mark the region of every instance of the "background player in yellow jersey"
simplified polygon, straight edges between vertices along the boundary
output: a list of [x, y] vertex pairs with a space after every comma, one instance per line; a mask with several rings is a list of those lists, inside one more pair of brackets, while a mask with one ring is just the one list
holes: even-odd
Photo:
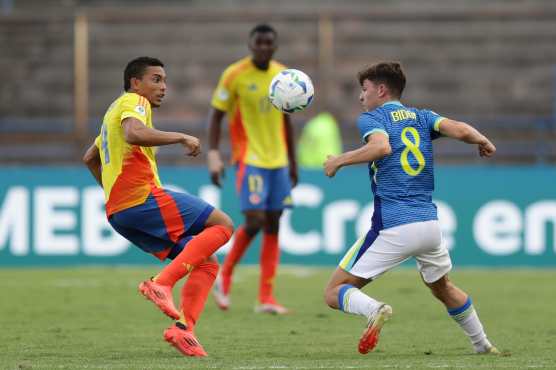
[[[234, 226], [228, 216], [192, 195], [170, 191], [162, 187], [158, 174], [155, 157], [155, 146], [175, 144], [181, 144], [189, 156], [197, 156], [200, 152], [199, 140], [195, 137], [177, 132], [166, 132], [154, 129], [152, 122], [152, 107], [159, 107], [166, 93], [166, 76], [162, 62], [155, 58], [141, 57], [129, 62], [124, 73], [124, 93], [112, 103], [105, 114], [99, 136], [85, 154], [84, 161], [97, 181], [103, 188], [105, 193], [107, 218], [114, 229], [144, 251], [152, 254], [161, 260], [173, 259], [157, 276], [141, 283], [139, 289], [143, 295], [154, 303], [167, 315], [178, 321], [164, 332], [164, 339], [187, 356], [206, 356], [206, 353], [195, 337], [194, 329], [218, 271], [218, 264], [213, 253], [230, 239]], [[172, 289], [176, 282], [187, 275], [188, 279], [182, 289], [180, 311], [175, 308], [172, 296]]]
[[295, 159], [293, 132], [289, 118], [274, 108], [269, 101], [267, 91], [272, 78], [285, 67], [271, 59], [277, 47], [277, 33], [271, 26], [263, 24], [254, 27], [249, 34], [249, 48], [252, 54], [232, 64], [223, 72], [212, 99], [212, 108], [209, 120], [209, 144], [208, 163], [212, 182], [220, 187], [224, 168], [219, 149], [222, 118], [227, 114], [229, 123], [232, 152], [232, 162], [236, 167], [236, 186], [241, 202], [241, 209], [245, 216], [245, 224], [238, 228], [232, 248], [225, 259], [221, 273], [221, 279], [215, 286], [214, 294], [220, 309], [228, 309], [230, 302], [229, 296], [233, 270], [256, 234], [262, 229], [264, 233], [260, 260], [261, 268], [259, 303], [256, 307], [256, 312], [287, 313], [286, 309], [277, 302], [273, 293], [273, 282], [279, 260], [279, 246], [278, 242], [279, 220], [284, 208], [291, 207], [291, 187], [297, 183], [297, 167]]

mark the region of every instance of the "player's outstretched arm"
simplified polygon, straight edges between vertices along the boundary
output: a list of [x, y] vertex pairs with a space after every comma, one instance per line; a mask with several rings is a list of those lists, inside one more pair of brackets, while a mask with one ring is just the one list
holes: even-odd
[[102, 187], [101, 164], [100, 153], [97, 146], [93, 143], [88, 149], [84, 155], [82, 160], [89, 170], [99, 185]]
[[340, 168], [346, 166], [355, 164], [372, 162], [372, 161], [383, 158], [392, 152], [388, 137], [384, 134], [380, 133], [375, 133], [368, 136], [367, 143], [361, 148], [343, 153], [337, 156], [328, 156], [326, 161], [324, 164], [324, 168], [325, 174], [329, 177], [333, 177]]
[[145, 126], [142, 122], [134, 118], [130, 117], [125, 119], [121, 122], [124, 129], [124, 138], [128, 144], [148, 147], [175, 144], [182, 144], [186, 149], [187, 156], [197, 156], [200, 152], [200, 142], [198, 138], [178, 132], [170, 132], [162, 131]]
[[464, 142], [470, 144], [478, 144], [479, 155], [483, 157], [490, 157], [496, 152], [496, 148], [489, 139], [469, 124], [445, 118], [440, 123], [439, 130], [441, 134]]
[[215, 108], [212, 108], [209, 117], [209, 127], [208, 131], [209, 141], [209, 149], [207, 157], [208, 163], [208, 167], [212, 183], [218, 187], [222, 187], [221, 179], [224, 175], [224, 169], [225, 167], [219, 151], [219, 145], [221, 133], [221, 123], [224, 116], [225, 112]]

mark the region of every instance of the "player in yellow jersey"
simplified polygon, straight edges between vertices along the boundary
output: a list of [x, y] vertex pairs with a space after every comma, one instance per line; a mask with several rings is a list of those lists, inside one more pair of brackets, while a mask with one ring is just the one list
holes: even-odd
[[228, 309], [230, 302], [229, 296], [233, 270], [254, 237], [262, 229], [264, 233], [260, 260], [261, 268], [259, 303], [255, 308], [256, 312], [263, 312], [283, 314], [289, 311], [277, 302], [273, 293], [273, 283], [279, 260], [279, 246], [278, 242], [279, 220], [283, 210], [291, 206], [291, 187], [297, 184], [297, 167], [295, 159], [293, 132], [289, 117], [273, 107], [268, 98], [268, 87], [273, 77], [286, 67], [271, 59], [277, 47], [277, 33], [270, 25], [261, 24], [253, 28], [249, 35], [249, 48], [252, 54], [232, 64], [223, 72], [212, 99], [212, 108], [209, 120], [209, 142], [208, 163], [212, 182], [220, 187], [224, 166], [219, 150], [222, 117], [227, 116], [230, 130], [232, 153], [232, 162], [236, 167], [236, 187], [241, 203], [241, 209], [245, 217], [245, 223], [236, 231], [234, 243], [224, 262], [220, 277], [215, 285], [214, 294], [218, 306], [222, 309]]
[[[200, 152], [200, 143], [196, 137], [177, 132], [166, 132], [155, 129], [152, 123], [152, 109], [160, 106], [166, 93], [166, 76], [163, 63], [156, 58], [140, 57], [129, 62], [124, 73], [124, 93], [112, 103], [105, 114], [99, 136], [87, 151], [83, 159], [92, 174], [105, 191], [107, 218], [114, 229], [138, 247], [162, 260], [168, 259], [172, 260], [157, 276], [141, 283], [138, 288], [142, 294], [176, 322], [164, 332], [164, 339], [187, 356], [207, 356], [206, 352], [195, 337], [194, 329], [218, 271], [218, 263], [213, 253], [229, 240], [233, 231], [233, 224], [228, 216], [200, 199], [189, 194], [174, 192], [163, 188], [158, 175], [154, 146], [181, 144], [189, 156], [197, 156]], [[185, 276], [189, 276], [181, 291], [182, 300], [179, 312], [175, 307], [172, 296], [172, 289], [176, 282]]]

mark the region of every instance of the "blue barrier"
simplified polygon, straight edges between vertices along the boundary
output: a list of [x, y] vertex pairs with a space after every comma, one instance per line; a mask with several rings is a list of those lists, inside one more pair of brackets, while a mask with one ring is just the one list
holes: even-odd
[[[556, 266], [556, 167], [483, 167], [437, 167], [435, 201], [438, 205], [444, 240], [457, 266]], [[142, 264], [156, 262], [154, 258], [143, 253], [111, 230], [104, 216], [102, 191], [83, 167], [0, 167], [0, 266], [66, 265], [83, 264]], [[335, 265], [356, 238], [369, 227], [372, 208], [372, 199], [366, 167], [345, 168], [331, 181], [319, 171], [302, 171], [299, 184], [294, 193], [295, 209], [283, 216], [281, 230], [282, 263], [308, 265]], [[229, 176], [222, 191], [209, 184], [207, 171], [202, 168], [180, 167], [162, 167], [160, 171], [163, 184], [198, 195], [229, 213], [238, 225], [242, 220], [235, 192], [233, 175]], [[258, 261], [258, 239], [243, 259], [247, 264]]]

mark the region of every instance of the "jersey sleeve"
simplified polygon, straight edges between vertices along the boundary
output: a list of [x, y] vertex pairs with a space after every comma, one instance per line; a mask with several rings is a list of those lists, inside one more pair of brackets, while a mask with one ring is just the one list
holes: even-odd
[[94, 143], [94, 144], [99, 150], [101, 147], [101, 135], [99, 135], [95, 138]]
[[439, 133], [439, 129], [441, 121], [446, 118], [439, 115], [435, 112], [430, 110], [422, 110], [422, 112], [425, 118], [428, 127], [431, 133], [435, 132]]
[[215, 90], [214, 90], [211, 102], [212, 107], [221, 111], [227, 112], [232, 105], [233, 89], [233, 84], [234, 74], [231, 68], [229, 66], [222, 74]]
[[378, 132], [383, 134], [388, 137], [389, 136], [383, 123], [378, 115], [370, 112], [365, 112], [360, 115], [358, 119], [357, 124], [360, 134], [362, 140], [365, 144], [369, 135], [373, 134]]
[[121, 111], [120, 122], [127, 118], [132, 117], [137, 119], [143, 123], [143, 124], [147, 125], [147, 121], [148, 111], [150, 108], [149, 103], [147, 99], [141, 96], [134, 94], [128, 94], [121, 99], [120, 104]]

